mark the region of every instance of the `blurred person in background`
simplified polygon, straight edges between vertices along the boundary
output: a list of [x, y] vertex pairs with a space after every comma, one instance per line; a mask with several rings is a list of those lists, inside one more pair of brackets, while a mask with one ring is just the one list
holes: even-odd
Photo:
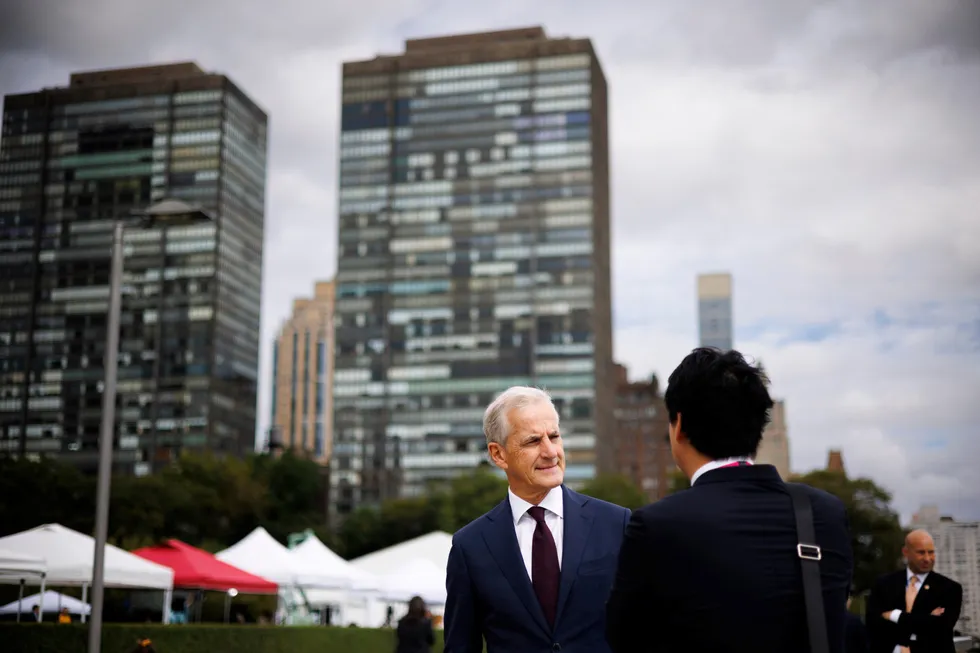
[[431, 617], [424, 601], [421, 597], [415, 596], [409, 601], [407, 614], [398, 621], [396, 632], [397, 645], [394, 653], [430, 653], [435, 640]]
[[960, 584], [934, 571], [935, 559], [935, 544], [929, 533], [923, 530], [914, 530], [906, 536], [903, 552], [907, 565], [905, 569], [882, 576], [872, 589], [867, 602], [865, 618], [871, 642], [871, 653], [952, 653], [955, 649], [953, 642], [954, 628], [961, 612], [963, 591]]

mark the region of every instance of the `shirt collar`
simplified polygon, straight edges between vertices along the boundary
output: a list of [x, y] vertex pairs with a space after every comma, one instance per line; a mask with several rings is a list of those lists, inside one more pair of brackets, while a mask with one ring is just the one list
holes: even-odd
[[[563, 497], [561, 485], [551, 489], [542, 501], [538, 505], [555, 514], [560, 518], [563, 518]], [[512, 512], [514, 522], [515, 526], [528, 510], [534, 505], [519, 497], [508, 487], [508, 497]]]
[[698, 469], [691, 477], [691, 485], [693, 486], [698, 479], [705, 473], [736, 462], [746, 462], [750, 464], [755, 464], [751, 457], [734, 457], [732, 458], [727, 458], [710, 461]]
[[919, 580], [919, 588], [923, 585], [927, 576], [928, 576], [928, 572], [923, 574], [914, 574], [908, 567], [906, 570], [906, 585], [907, 587], [913, 575], [917, 576]]

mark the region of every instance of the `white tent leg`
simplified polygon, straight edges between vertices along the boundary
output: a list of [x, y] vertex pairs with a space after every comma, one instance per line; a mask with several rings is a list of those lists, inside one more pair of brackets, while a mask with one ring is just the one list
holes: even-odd
[[40, 595], [40, 606], [37, 621], [40, 622], [43, 620], [43, 600], [45, 592], [46, 575], [42, 574], [41, 578]]
[[169, 623], [171, 609], [172, 599], [172, 589], [168, 589], [164, 591], [164, 601], [162, 613], [162, 623], [166, 624]]
[[25, 584], [25, 579], [20, 579], [19, 587], [18, 600], [18, 608], [16, 620], [19, 623], [21, 619], [22, 604]]
[[[88, 585], [87, 583], [82, 585], [82, 597], [81, 599], [83, 603], [88, 603], [87, 599]], [[86, 623], [86, 616], [83, 611], [81, 618], [81, 623]]]

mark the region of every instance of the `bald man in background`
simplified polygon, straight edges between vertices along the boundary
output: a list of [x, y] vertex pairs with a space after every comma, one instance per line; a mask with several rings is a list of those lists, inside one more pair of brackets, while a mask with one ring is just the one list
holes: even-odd
[[951, 653], [955, 650], [953, 642], [953, 629], [960, 616], [962, 601], [962, 585], [932, 570], [935, 564], [935, 545], [932, 537], [925, 530], [914, 530], [906, 537], [903, 554], [907, 562], [907, 569], [880, 577], [871, 591], [866, 606], [866, 622], [871, 645], [871, 653]]

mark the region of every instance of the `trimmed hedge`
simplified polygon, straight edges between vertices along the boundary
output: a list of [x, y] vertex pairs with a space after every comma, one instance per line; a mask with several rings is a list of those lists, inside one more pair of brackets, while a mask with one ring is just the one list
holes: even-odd
[[[102, 653], [131, 653], [139, 638], [150, 638], [157, 653], [391, 653], [395, 648], [394, 630], [345, 627], [282, 627], [251, 625], [222, 625], [105, 624], [103, 628]], [[61, 625], [43, 624], [0, 624], [0, 650], [21, 653], [87, 653], [87, 627], [82, 624]], [[442, 649], [442, 632], [438, 631], [434, 652]]]

